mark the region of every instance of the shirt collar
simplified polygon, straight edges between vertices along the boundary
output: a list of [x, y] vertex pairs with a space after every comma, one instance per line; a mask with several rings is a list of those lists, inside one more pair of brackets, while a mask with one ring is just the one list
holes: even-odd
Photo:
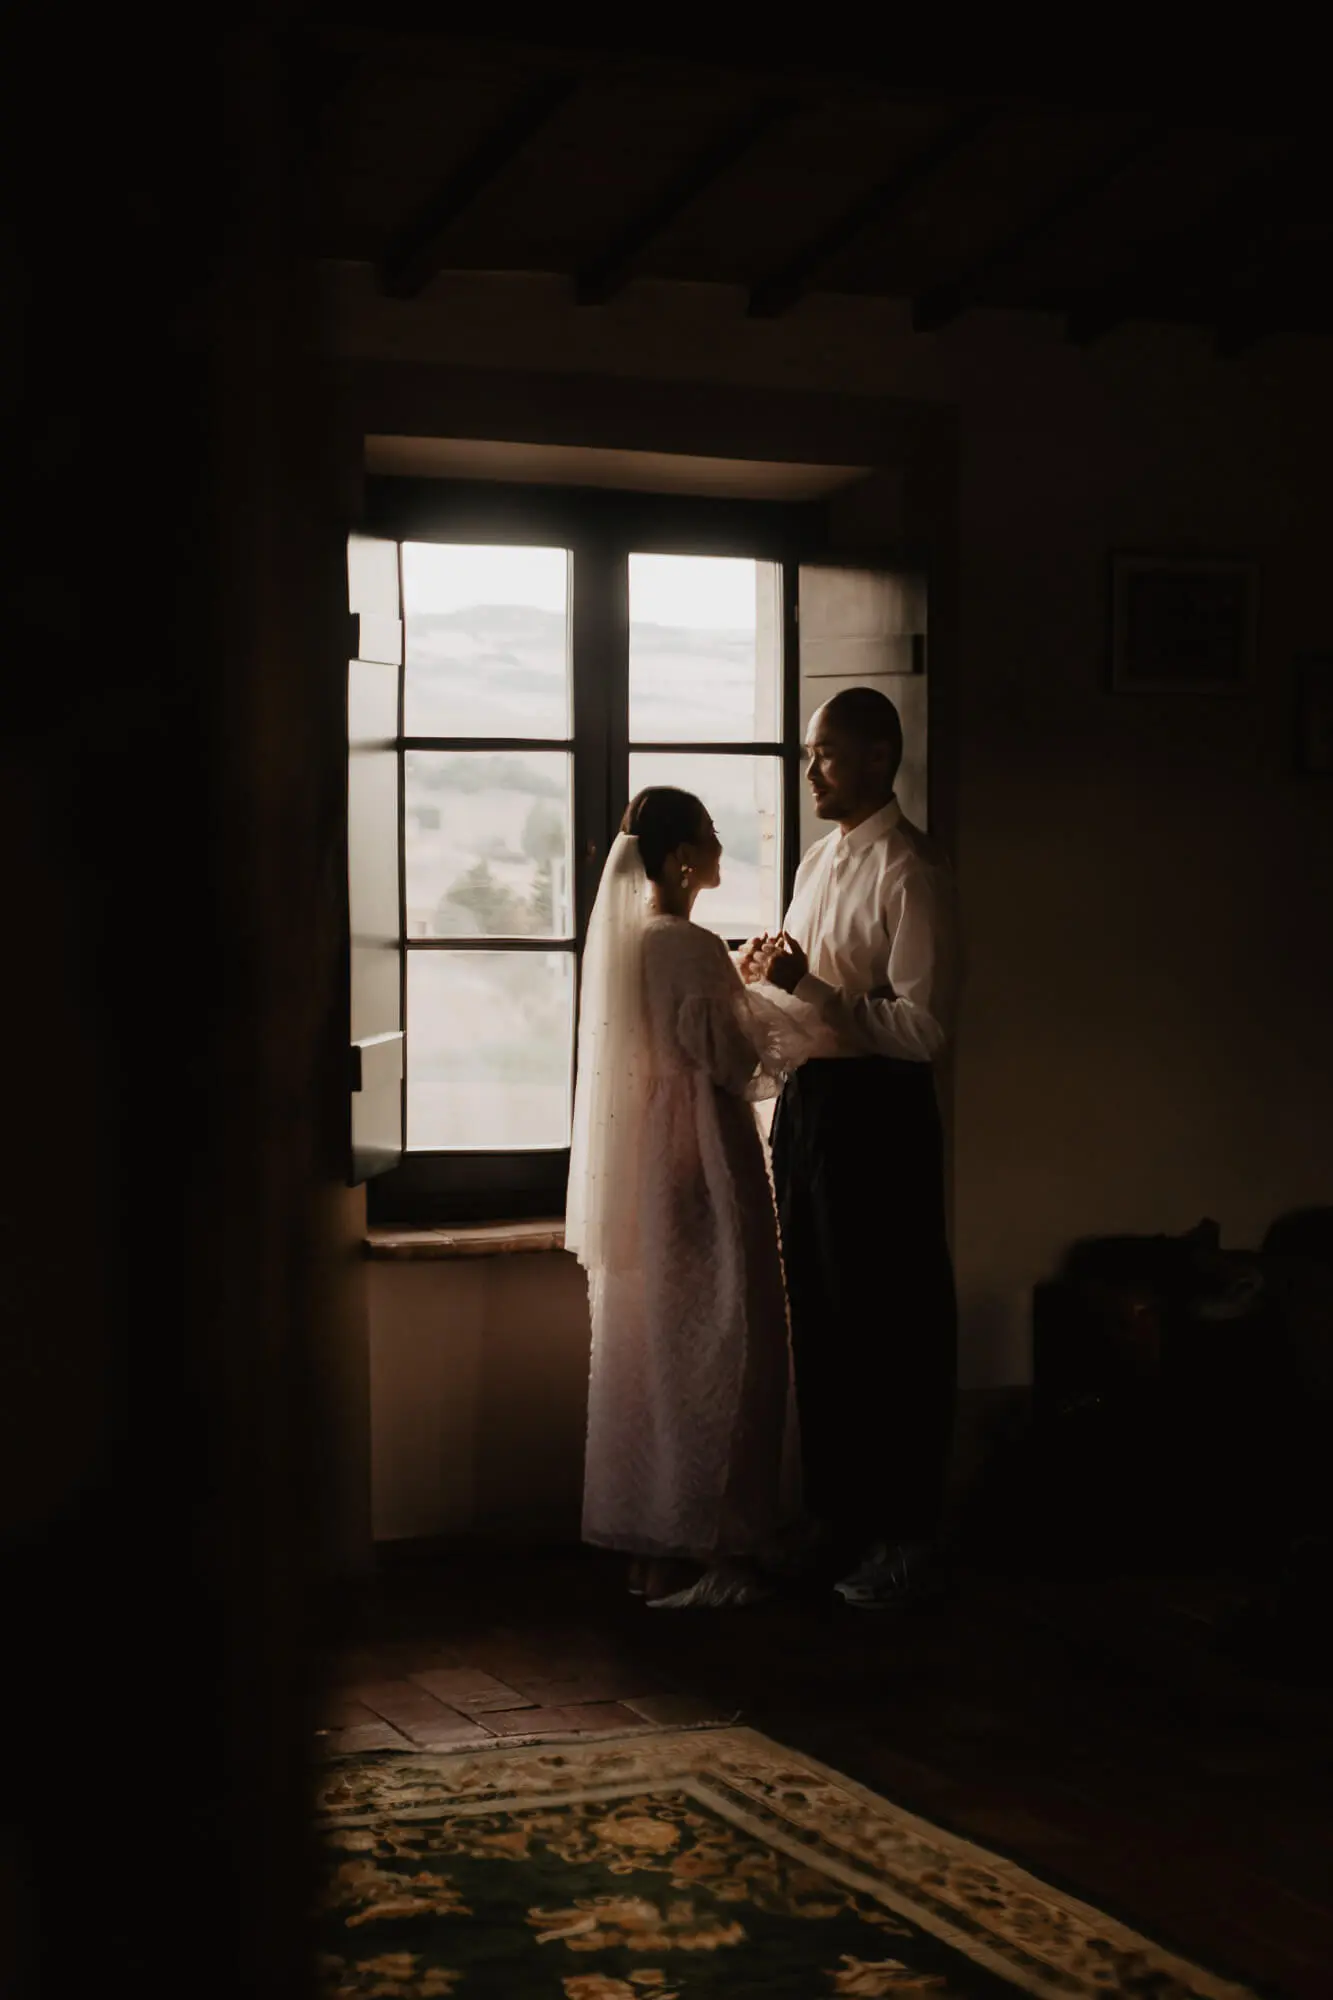
[[902, 809], [895, 795], [887, 804], [848, 833], [840, 834], [837, 844], [837, 851], [852, 853], [859, 852], [899, 824], [902, 818]]

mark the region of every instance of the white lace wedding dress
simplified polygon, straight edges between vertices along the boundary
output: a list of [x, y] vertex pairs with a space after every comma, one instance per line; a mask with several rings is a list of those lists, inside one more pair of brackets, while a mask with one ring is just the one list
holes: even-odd
[[592, 1337], [583, 1526], [587, 1542], [648, 1556], [724, 1557], [761, 1554], [798, 1514], [798, 1453], [786, 1308], [771, 1184], [753, 1103], [779, 1089], [784, 1062], [781, 1013], [743, 986], [721, 939], [687, 920], [662, 916], [648, 922], [642, 946], [651, 1056], [639, 1160], [638, 1263], [633, 1269], [590, 1271]]

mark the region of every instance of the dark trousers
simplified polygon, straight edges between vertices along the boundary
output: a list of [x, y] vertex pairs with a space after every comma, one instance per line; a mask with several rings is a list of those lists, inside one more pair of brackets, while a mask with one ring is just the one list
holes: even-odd
[[956, 1306], [944, 1215], [942, 1137], [932, 1073], [927, 1064], [874, 1058], [810, 1061], [787, 1081], [773, 1121], [772, 1151], [792, 1332], [807, 1509], [842, 1542], [930, 1540], [939, 1530], [953, 1421], [956, 1379]]

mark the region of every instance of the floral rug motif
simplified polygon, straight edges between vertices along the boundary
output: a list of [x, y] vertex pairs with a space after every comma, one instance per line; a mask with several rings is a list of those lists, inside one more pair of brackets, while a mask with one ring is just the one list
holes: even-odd
[[773, 2000], [930, 1995], [933, 2000], [1002, 2000], [1017, 1993], [1052, 2000], [1134, 1995], [1144, 2000], [1254, 2000], [1247, 1990], [1193, 1966], [1005, 1860], [917, 1818], [833, 1771], [744, 1727], [441, 1754], [380, 1754], [328, 1766], [319, 1801], [329, 1860], [318, 1923], [323, 1989], [330, 2000], [707, 2000], [709, 1996], [773, 1996]]

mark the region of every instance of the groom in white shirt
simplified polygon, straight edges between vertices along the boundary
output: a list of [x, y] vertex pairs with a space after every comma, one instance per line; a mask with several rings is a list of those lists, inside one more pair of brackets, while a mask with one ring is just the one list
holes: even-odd
[[807, 1504], [851, 1569], [835, 1587], [847, 1602], [865, 1609], [913, 1603], [938, 1585], [937, 1544], [953, 1424], [956, 1370], [956, 1312], [944, 1206], [942, 1138], [932, 1068], [951, 1036], [957, 979], [953, 877], [933, 841], [904, 818], [893, 789], [902, 753], [901, 723], [892, 702], [871, 688], [839, 692], [813, 717], [805, 740], [815, 812], [836, 829], [803, 856], [781, 937], [750, 940], [738, 961], [748, 983], [766, 979], [792, 997], [819, 1051], [789, 1077], [776, 1112], [771, 1143], [790, 1309]]

